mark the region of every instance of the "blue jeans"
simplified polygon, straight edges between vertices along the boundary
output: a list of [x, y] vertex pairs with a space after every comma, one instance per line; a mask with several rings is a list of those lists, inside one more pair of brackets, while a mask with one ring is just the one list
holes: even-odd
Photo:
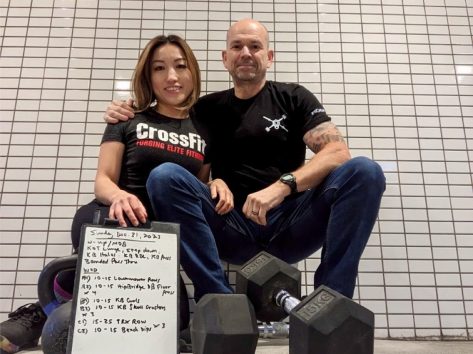
[[209, 187], [182, 167], [173, 163], [165, 163], [152, 170], [147, 182], [147, 189], [157, 219], [161, 221], [180, 223], [181, 265], [193, 282], [196, 300], [208, 293], [232, 293], [219, 259], [235, 264], [242, 264], [263, 250], [289, 263], [301, 261], [323, 247], [321, 262], [314, 275], [315, 287], [323, 284], [351, 298], [354, 291], [359, 261], [375, 223], [385, 185], [385, 177], [379, 165], [366, 157], [355, 157], [336, 169], [316, 188], [288, 197], [278, 206], [268, 212], [266, 226], [261, 226], [246, 218], [239, 207], [222, 216], [215, 212], [216, 201], [211, 198]]

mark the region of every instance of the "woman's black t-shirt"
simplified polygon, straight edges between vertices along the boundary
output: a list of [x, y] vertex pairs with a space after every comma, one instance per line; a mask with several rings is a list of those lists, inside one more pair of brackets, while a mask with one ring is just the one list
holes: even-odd
[[145, 206], [150, 217], [152, 220], [153, 211], [150, 204], [146, 189], [146, 181], [152, 169], [166, 162], [172, 162], [181, 165], [196, 176], [203, 164], [205, 143], [202, 137], [196, 131], [191, 119], [176, 119], [167, 117], [158, 113], [153, 108], [143, 112], [137, 113], [133, 119], [115, 124], [107, 124], [101, 143], [112, 141], [122, 142], [125, 146], [118, 186], [123, 189], [137, 196]]

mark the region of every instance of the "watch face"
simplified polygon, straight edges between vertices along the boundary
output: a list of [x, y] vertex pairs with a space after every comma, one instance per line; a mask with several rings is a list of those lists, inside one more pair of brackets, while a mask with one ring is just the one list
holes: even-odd
[[288, 183], [294, 182], [295, 179], [293, 175], [291, 174], [285, 174], [281, 176], [281, 180], [285, 182], [290, 182]]
[[286, 173], [288, 174], [284, 174], [280, 177], [280, 181], [285, 184], [289, 186], [291, 190], [291, 194], [297, 192], [297, 186], [295, 176], [290, 173]]

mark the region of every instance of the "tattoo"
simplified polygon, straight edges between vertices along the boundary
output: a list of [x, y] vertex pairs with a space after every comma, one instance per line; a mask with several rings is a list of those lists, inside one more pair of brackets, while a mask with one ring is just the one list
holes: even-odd
[[325, 122], [320, 124], [311, 130], [307, 132], [304, 136], [304, 141], [309, 148], [316, 154], [322, 150], [328, 143], [333, 142], [345, 142], [341, 134], [336, 125], [331, 122]]

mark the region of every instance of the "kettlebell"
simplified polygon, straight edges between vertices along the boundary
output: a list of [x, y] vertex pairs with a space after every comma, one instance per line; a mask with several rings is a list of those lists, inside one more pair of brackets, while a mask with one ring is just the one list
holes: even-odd
[[75, 270], [78, 257], [76, 253], [72, 255], [59, 258], [53, 260], [47, 264], [40, 274], [38, 281], [38, 298], [41, 306], [47, 317], [47, 319], [43, 328], [41, 338], [41, 343], [44, 354], [65, 354], [67, 349], [67, 345], [69, 326], [71, 320], [72, 308], [72, 302], [60, 303], [56, 298], [54, 291], [54, 279], [59, 272], [67, 270]]
[[65, 354], [67, 349], [68, 336], [72, 313], [72, 301], [68, 301], [55, 309], [47, 319], [42, 331], [41, 344], [44, 354]]

